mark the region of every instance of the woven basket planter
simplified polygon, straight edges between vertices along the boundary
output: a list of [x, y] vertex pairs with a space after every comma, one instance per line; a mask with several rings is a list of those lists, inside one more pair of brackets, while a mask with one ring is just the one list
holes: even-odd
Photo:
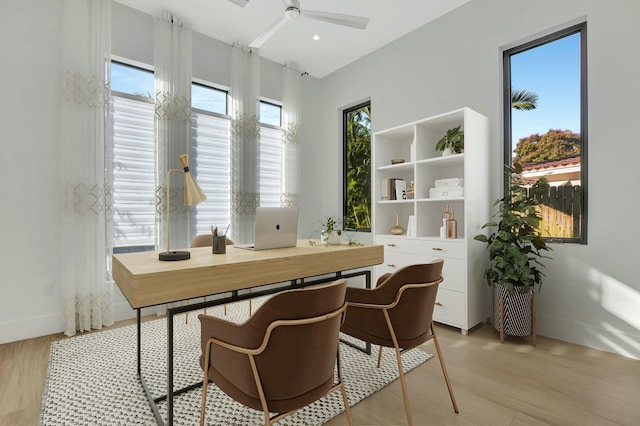
[[535, 320], [535, 301], [533, 288], [530, 288], [528, 292], [522, 294], [517, 291], [510, 295], [506, 288], [502, 286], [497, 285], [493, 287], [493, 325], [496, 330], [500, 332], [501, 343], [504, 341], [504, 335], [527, 337], [531, 336], [533, 345], [535, 346], [536, 327]]

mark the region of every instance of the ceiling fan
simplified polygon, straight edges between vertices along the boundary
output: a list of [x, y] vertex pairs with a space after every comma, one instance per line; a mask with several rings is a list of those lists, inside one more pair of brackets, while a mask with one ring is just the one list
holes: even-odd
[[[289, 20], [301, 17], [313, 19], [321, 21], [350, 27], [360, 29], [366, 29], [370, 18], [351, 15], [328, 12], [304, 10], [300, 8], [300, 2], [297, 0], [282, 0], [284, 4], [285, 8], [283, 15], [276, 20], [272, 25], [249, 44], [249, 47], [258, 48], [264, 44], [271, 36]], [[241, 7], [246, 6], [250, 0], [228, 0]]]

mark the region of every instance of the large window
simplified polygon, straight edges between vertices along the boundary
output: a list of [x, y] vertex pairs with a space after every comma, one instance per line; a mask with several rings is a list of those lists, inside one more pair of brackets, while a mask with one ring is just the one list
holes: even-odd
[[[113, 184], [114, 252], [154, 250], [156, 241], [155, 203], [156, 177], [156, 145], [154, 131], [154, 73], [149, 70], [113, 61], [111, 65], [111, 83], [113, 99], [114, 147], [114, 180]], [[191, 168], [198, 182], [208, 196], [207, 200], [193, 207], [192, 234], [209, 233], [211, 225], [226, 226], [230, 221], [230, 121], [227, 115], [228, 101], [227, 91], [199, 83], [192, 83], [192, 149], [190, 161]]]
[[370, 136], [371, 110], [370, 102], [366, 102], [343, 111], [343, 145], [344, 153], [343, 180], [344, 184], [343, 193], [344, 197], [343, 204], [343, 226], [344, 230], [361, 231], [371, 231], [371, 140]]
[[[156, 242], [156, 146], [154, 130], [154, 73], [150, 70], [114, 61], [111, 65], [111, 84], [113, 101], [114, 143], [114, 177], [113, 188], [114, 252], [154, 250]], [[208, 199], [192, 208], [192, 235], [209, 233], [212, 225], [224, 229], [231, 221], [231, 133], [228, 111], [229, 96], [228, 91], [205, 82], [192, 82], [192, 99], [190, 168], [196, 179], [207, 195]], [[274, 102], [260, 101], [260, 108], [260, 197], [262, 206], [280, 206], [285, 176], [285, 158], [282, 137], [282, 107]]]
[[532, 180], [545, 175], [551, 186], [550, 192], [542, 198], [540, 232], [551, 241], [586, 243], [587, 148], [586, 22], [532, 41], [505, 51], [503, 59], [504, 72], [505, 164], [521, 163], [524, 177]]

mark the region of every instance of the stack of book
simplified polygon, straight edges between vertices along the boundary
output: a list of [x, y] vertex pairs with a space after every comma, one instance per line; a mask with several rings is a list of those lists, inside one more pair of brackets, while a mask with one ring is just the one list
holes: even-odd
[[464, 196], [463, 183], [463, 178], [450, 178], [448, 179], [443, 179], [435, 180], [434, 187], [429, 190], [429, 198], [455, 198]]
[[381, 200], [403, 200], [407, 199], [406, 190], [407, 188], [405, 179], [395, 178], [390, 178], [388, 179], [382, 179], [381, 185], [380, 196]]

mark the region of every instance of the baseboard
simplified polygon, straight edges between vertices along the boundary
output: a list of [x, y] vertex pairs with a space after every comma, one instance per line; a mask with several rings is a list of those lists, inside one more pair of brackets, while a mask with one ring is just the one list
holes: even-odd
[[578, 322], [555, 318], [547, 317], [537, 314], [537, 334], [540, 335], [608, 352], [635, 359], [640, 359], [640, 336], [631, 334], [621, 330], [616, 329], [612, 326], [606, 328]]
[[[64, 331], [64, 317], [61, 312], [53, 314], [0, 323], [0, 344], [8, 343], [33, 338], [61, 333]], [[137, 312], [126, 302], [114, 303], [114, 321], [118, 321], [135, 318]], [[154, 308], [142, 309], [142, 315], [149, 315], [155, 312]]]

